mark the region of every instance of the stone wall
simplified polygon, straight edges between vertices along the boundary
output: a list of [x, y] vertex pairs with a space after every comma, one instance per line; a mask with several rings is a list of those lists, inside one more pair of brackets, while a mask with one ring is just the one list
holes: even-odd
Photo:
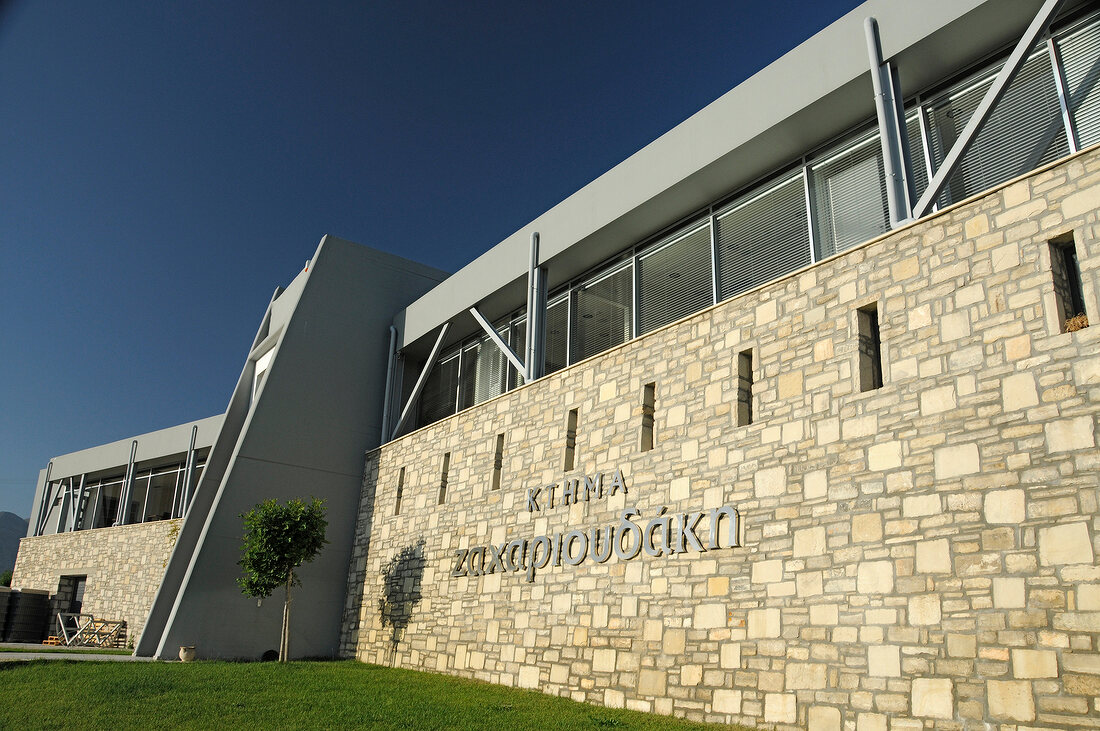
[[87, 576], [82, 611], [102, 619], [127, 621], [127, 639], [138, 640], [183, 520], [175, 519], [25, 538], [21, 539], [13, 576], [12, 587], [46, 590], [52, 594], [57, 593], [61, 576]]
[[[600, 704], [759, 726], [855, 729], [1095, 725], [1100, 687], [1100, 568], [1097, 564], [1100, 485], [1097, 416], [1100, 399], [1100, 326], [1061, 333], [1048, 241], [1069, 233], [1075, 237], [1089, 316], [1100, 316], [1100, 152], [1072, 158], [387, 444], [368, 455], [344, 631], [344, 652], [361, 660], [471, 677]], [[616, 525], [631, 506], [642, 529], [666, 507], [677, 553], [544, 566], [530, 582], [510, 541], [565, 534]], [[882, 388], [860, 390], [859, 308], [877, 308], [884, 375]], [[620, 469], [627, 489], [562, 506], [565, 479], [603, 473], [605, 489]], [[707, 544], [709, 511], [729, 505], [740, 513], [740, 547]], [[738, 426], [738, 357], [752, 349], [752, 423]], [[644, 387], [655, 383], [654, 448], [642, 452]], [[575, 471], [563, 473], [570, 411], [576, 408]], [[500, 490], [492, 490], [497, 434], [505, 434]], [[470, 561], [453, 577], [457, 555], [481, 547]], [[539, 487], [538, 510], [529, 512], [526, 495]], [[692, 525], [704, 552], [680, 534]], [[662, 554], [662, 528], [647, 536]]]

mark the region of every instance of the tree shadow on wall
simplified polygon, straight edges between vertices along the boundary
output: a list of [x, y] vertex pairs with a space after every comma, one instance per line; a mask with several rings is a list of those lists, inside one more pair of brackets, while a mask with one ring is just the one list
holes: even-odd
[[379, 610], [383, 626], [391, 628], [390, 646], [387, 653], [389, 661], [392, 662], [400, 642], [411, 619], [414, 607], [421, 601], [422, 595], [421, 588], [425, 565], [424, 549], [425, 543], [422, 538], [415, 544], [403, 548], [383, 567], [383, 595], [379, 600]]

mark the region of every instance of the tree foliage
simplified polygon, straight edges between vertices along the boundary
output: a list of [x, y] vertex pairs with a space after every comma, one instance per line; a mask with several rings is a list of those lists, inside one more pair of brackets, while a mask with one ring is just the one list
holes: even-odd
[[12, 578], [13, 574], [12, 570], [6, 570], [0, 573], [0, 586], [9, 587], [11, 586]]
[[325, 532], [327, 526], [323, 501], [314, 498], [308, 504], [299, 499], [291, 499], [281, 506], [274, 498], [258, 505], [243, 515], [245, 533], [242, 557], [239, 563], [245, 574], [237, 580], [245, 596], [266, 598], [278, 587], [298, 585], [300, 581], [294, 575], [294, 570], [304, 563], [312, 561], [326, 543]]

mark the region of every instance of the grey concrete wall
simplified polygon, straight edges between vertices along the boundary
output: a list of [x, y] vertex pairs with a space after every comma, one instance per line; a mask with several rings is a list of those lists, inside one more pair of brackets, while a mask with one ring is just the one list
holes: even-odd
[[[236, 582], [243, 530], [240, 515], [264, 499], [319, 498], [326, 500], [329, 542], [318, 559], [301, 570], [302, 587], [296, 593], [291, 649], [294, 657], [336, 655], [349, 557], [360, 486], [363, 452], [379, 443], [389, 326], [394, 312], [444, 277], [442, 272], [332, 237], [325, 237], [314, 256], [297, 301], [279, 333], [273, 316], [270, 335], [261, 331], [256, 341], [275, 336], [274, 355], [255, 402], [249, 407], [219, 482], [204, 479], [199, 491], [211, 502], [206, 513], [192, 512], [183, 533], [197, 533], [193, 547], [180, 540], [170, 562], [169, 575], [150, 613], [159, 617], [171, 605], [155, 648], [150, 630], [137, 651], [171, 657], [178, 645], [196, 645], [199, 657], [259, 657], [265, 650], [277, 648], [282, 604], [281, 594], [260, 603], [242, 596]], [[238, 386], [238, 393], [251, 386], [250, 362]]]

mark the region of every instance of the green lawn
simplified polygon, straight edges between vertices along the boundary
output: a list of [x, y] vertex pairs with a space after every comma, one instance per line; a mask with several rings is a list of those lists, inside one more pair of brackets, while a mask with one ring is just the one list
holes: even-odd
[[238, 663], [112, 663], [43, 660], [0, 663], [0, 728], [68, 729], [247, 728], [280, 729], [308, 728], [495, 729], [664, 729], [715, 728], [667, 717], [596, 707], [542, 694], [438, 675], [369, 665], [355, 662]]

